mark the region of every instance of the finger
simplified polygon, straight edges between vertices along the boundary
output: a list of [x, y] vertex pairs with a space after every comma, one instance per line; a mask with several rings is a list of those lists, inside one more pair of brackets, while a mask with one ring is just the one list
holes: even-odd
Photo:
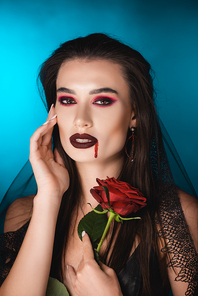
[[[31, 145], [30, 148], [30, 152], [35, 152], [38, 148], [38, 146], [43, 145], [48, 145], [51, 140], [52, 130], [53, 132], [53, 127], [56, 123], [56, 120], [55, 109], [52, 104], [48, 116], [48, 118], [52, 118], [48, 120], [42, 125], [42, 126], [38, 128], [32, 136], [30, 140]], [[42, 137], [45, 135], [47, 137]]]
[[42, 143], [43, 146], [48, 145], [52, 135], [53, 127], [56, 123], [57, 121], [56, 117], [58, 116], [55, 113], [54, 103], [53, 105], [52, 103], [50, 110], [48, 114], [47, 120], [43, 125], [45, 126], [46, 125], [48, 126], [48, 130], [45, 134], [42, 140], [43, 140]]
[[[54, 104], [52, 104], [49, 111], [48, 115], [47, 120], [43, 125], [43, 126], [39, 128], [36, 132], [39, 132], [40, 130], [40, 137], [36, 144], [34, 145], [33, 146], [33, 151], [36, 151], [38, 148], [38, 146], [48, 146], [49, 150], [51, 147], [51, 139], [53, 128], [53, 127], [56, 123], [57, 118], [56, 120], [57, 114], [56, 116], [55, 111]], [[31, 138], [34, 140], [34, 137]], [[46, 125], [46, 129], [45, 127]], [[36, 138], [35, 139], [36, 141]]]
[[53, 105], [53, 103], [48, 114], [48, 116], [47, 120], [42, 126], [37, 129], [31, 138], [34, 141], [38, 141], [39, 138], [48, 132], [50, 133], [52, 129], [53, 125], [55, 125], [56, 121], [56, 118], [55, 109]]
[[55, 116], [55, 111], [54, 104], [52, 104], [49, 110], [48, 115], [46, 122], [50, 120], [53, 116], [54, 114]]
[[84, 262], [94, 259], [94, 255], [91, 242], [89, 238], [88, 234], [87, 234], [83, 231], [82, 235], [83, 247], [83, 256]]
[[50, 119], [49, 123], [46, 125], [48, 125], [48, 129], [47, 132], [43, 135], [42, 140], [42, 144], [40, 145], [45, 146], [46, 146], [50, 143], [51, 139], [54, 126], [55, 125], [57, 121], [56, 122], [56, 117], [55, 117], [51, 119]]
[[54, 153], [54, 157], [55, 161], [63, 167], [65, 167], [63, 160], [59, 153], [57, 149], [55, 147]]
[[52, 104], [50, 108], [46, 122], [43, 124], [44, 126], [47, 125], [52, 121], [53, 121], [53, 119], [57, 116], [55, 111], [54, 104]]
[[47, 146], [48, 149], [52, 149], [52, 137], [51, 137], [49, 142]]
[[48, 126], [46, 125], [44, 125], [40, 127], [34, 132], [35, 133], [31, 136], [30, 141], [30, 155], [31, 155], [37, 151], [39, 146], [41, 145], [42, 141], [42, 137], [43, 133], [46, 133], [48, 129]]
[[[43, 145], [43, 136], [48, 133], [50, 135], [48, 139], [48, 140], [48, 144], [51, 139], [51, 134], [53, 129], [53, 125], [57, 122], [53, 120], [49, 124], [45, 125], [42, 126], [37, 129], [30, 139], [30, 154], [35, 153], [40, 145]], [[46, 142], [45, 145], [47, 142], [47, 141], [44, 142]]]

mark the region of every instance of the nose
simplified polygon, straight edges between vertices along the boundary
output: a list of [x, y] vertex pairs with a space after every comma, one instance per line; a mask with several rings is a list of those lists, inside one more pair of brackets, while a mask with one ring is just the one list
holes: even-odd
[[78, 128], [79, 129], [88, 128], [92, 126], [93, 125], [91, 117], [91, 113], [88, 107], [89, 106], [82, 106], [78, 108], [74, 121], [74, 126]]

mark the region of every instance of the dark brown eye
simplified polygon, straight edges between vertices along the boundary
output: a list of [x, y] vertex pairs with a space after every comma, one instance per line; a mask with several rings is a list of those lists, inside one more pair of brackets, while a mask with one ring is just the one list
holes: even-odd
[[98, 98], [92, 103], [96, 105], [105, 106], [110, 105], [115, 102], [115, 101], [110, 98], [106, 97], [108, 98], [103, 97], [102, 98]]
[[59, 98], [58, 97], [58, 102], [59, 100], [60, 104], [65, 105], [69, 105], [76, 104], [77, 103], [75, 99], [71, 97], [67, 97], [63, 96]]

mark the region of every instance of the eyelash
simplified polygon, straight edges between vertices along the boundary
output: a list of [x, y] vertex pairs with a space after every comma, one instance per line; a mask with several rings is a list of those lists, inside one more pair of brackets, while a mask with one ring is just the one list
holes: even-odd
[[[92, 104], [97, 105], [101, 107], [105, 107], [111, 105], [115, 102], [116, 102], [116, 100], [112, 98], [106, 97], [99, 97], [95, 98], [92, 102]], [[72, 97], [62, 96], [58, 98], [59, 103], [64, 106], [70, 106], [78, 103], [77, 102], [77, 101]]]
[[[108, 106], [113, 104], [116, 100], [108, 97], [98, 97], [94, 99], [93, 104], [96, 105], [103, 107]], [[100, 103], [98, 102], [102, 102], [102, 104]]]
[[64, 106], [77, 104], [76, 100], [74, 98], [70, 97], [63, 96], [59, 98], [58, 99], [58, 100], [62, 106], [63, 104]]

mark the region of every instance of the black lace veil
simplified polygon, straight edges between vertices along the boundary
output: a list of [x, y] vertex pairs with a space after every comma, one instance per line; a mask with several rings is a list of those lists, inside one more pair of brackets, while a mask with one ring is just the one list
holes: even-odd
[[[165, 240], [166, 244], [161, 251], [168, 254], [168, 266], [173, 268], [178, 268], [179, 272], [174, 281], [180, 281], [188, 283], [187, 289], [184, 295], [188, 296], [197, 295], [198, 291], [198, 255], [187, 224], [184, 215], [177, 192], [177, 187], [197, 197], [197, 195], [188, 176], [176, 150], [162, 122], [160, 122], [161, 129], [160, 127], [158, 138], [159, 151], [160, 155], [156, 155], [156, 143], [154, 138], [151, 150], [151, 163], [159, 186], [158, 193], [160, 200], [159, 214], [155, 221], [158, 225], [160, 230], [159, 230], [158, 235]], [[157, 167], [157, 158], [160, 158], [160, 168]]]

